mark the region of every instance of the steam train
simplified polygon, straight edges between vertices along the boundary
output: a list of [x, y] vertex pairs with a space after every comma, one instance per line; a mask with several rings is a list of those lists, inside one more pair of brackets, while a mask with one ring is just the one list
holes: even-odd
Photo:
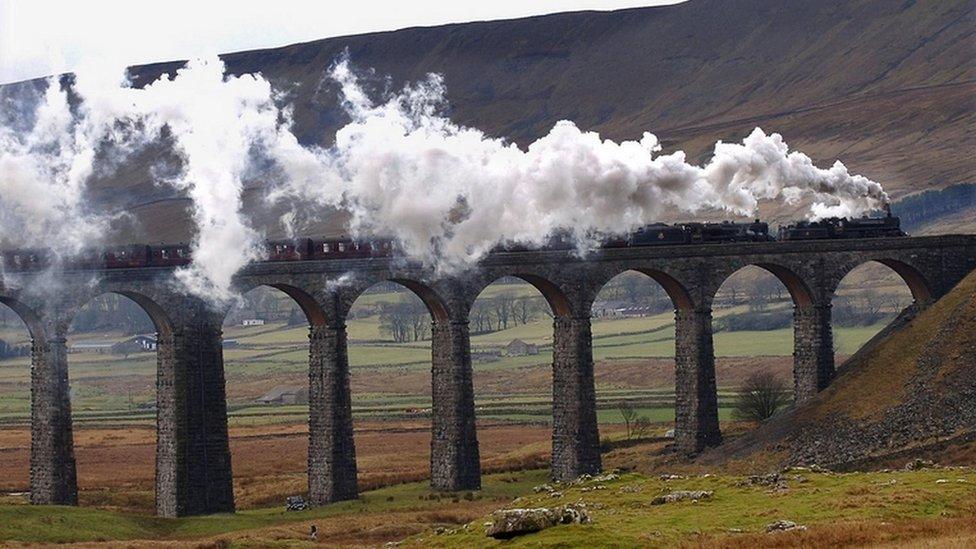
[[[603, 248], [666, 246], [752, 242], [819, 240], [824, 239], [852, 239], [908, 236], [900, 227], [900, 219], [889, 212], [885, 217], [852, 219], [830, 218], [812, 222], [802, 221], [780, 227], [776, 238], [770, 233], [768, 224], [759, 220], [753, 222], [687, 223], [670, 225], [657, 223], [645, 226], [625, 237], [609, 238], [603, 241]], [[321, 239], [301, 238], [294, 240], [278, 240], [265, 242], [266, 261], [277, 262], [336, 259], [381, 258], [397, 255], [397, 246], [390, 239], [358, 240], [343, 238]], [[88, 250], [71, 258], [64, 266], [70, 269], [111, 269], [185, 266], [191, 263], [191, 247], [186, 244], [169, 245], [134, 245], [114, 247], [107, 250]], [[54, 259], [48, 250], [28, 250], [0, 251], [0, 268], [10, 271], [39, 271], [52, 265]], [[573, 247], [568, 237], [555, 237], [543, 249], [568, 249]], [[529, 250], [525, 245], [501, 246], [496, 251], [511, 252]]]
[[898, 217], [891, 216], [890, 211], [887, 216], [879, 218], [862, 217], [858, 219], [832, 218], [827, 218], [817, 221], [802, 221], [786, 226], [780, 226], [777, 239], [783, 241], [827, 239], [852, 239], [890, 237], [902, 237], [907, 235], [900, 227], [900, 221]]

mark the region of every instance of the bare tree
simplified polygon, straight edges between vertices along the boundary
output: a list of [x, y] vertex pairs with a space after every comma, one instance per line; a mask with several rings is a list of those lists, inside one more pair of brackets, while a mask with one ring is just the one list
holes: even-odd
[[738, 420], [760, 422], [769, 418], [789, 402], [788, 390], [784, 382], [767, 369], [750, 375], [741, 387], [733, 408], [733, 417]]
[[618, 410], [625, 424], [626, 434], [628, 440], [632, 438], [633, 431], [632, 430], [632, 424], [637, 418], [637, 413], [632, 404], [628, 401], [624, 400], [619, 405]]
[[380, 316], [380, 331], [387, 334], [396, 342], [401, 343], [409, 341], [419, 341], [428, 337], [430, 320], [429, 314], [422, 304], [411, 302], [404, 303], [387, 303], [383, 304]]

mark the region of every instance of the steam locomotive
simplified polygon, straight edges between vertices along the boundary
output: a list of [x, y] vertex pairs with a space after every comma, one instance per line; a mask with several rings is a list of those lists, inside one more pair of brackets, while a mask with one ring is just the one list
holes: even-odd
[[825, 239], [852, 239], [890, 237], [902, 237], [907, 235], [900, 227], [900, 219], [891, 215], [890, 210], [885, 217], [877, 218], [863, 217], [858, 219], [828, 218], [813, 222], [803, 221], [779, 228], [778, 240], [785, 241]]
[[[670, 225], [657, 223], [642, 227], [628, 236], [604, 239], [602, 248], [666, 246], [726, 243], [893, 237], [908, 236], [900, 227], [900, 220], [888, 211], [886, 217], [851, 219], [830, 218], [813, 222], [803, 221], [780, 227], [777, 239], [770, 234], [768, 224], [759, 220], [753, 222], [687, 223]], [[395, 242], [389, 239], [357, 240], [346, 238], [319, 239], [302, 238], [294, 240], [266, 241], [266, 261], [276, 262], [390, 257], [398, 253]], [[187, 266], [191, 261], [191, 247], [186, 244], [169, 245], [134, 245], [114, 247], [107, 250], [87, 250], [70, 259], [64, 266], [69, 269], [109, 269]], [[0, 251], [0, 266], [7, 271], [36, 271], [46, 269], [54, 263], [50, 251], [35, 249]], [[571, 249], [573, 245], [567, 236], [554, 237], [543, 249]], [[525, 245], [497, 247], [496, 251], [511, 252], [529, 250]]]

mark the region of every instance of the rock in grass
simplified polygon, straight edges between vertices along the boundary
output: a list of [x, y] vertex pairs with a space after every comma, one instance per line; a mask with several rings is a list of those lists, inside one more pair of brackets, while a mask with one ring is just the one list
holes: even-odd
[[765, 529], [767, 533], [780, 531], [801, 530], [807, 530], [806, 526], [798, 525], [795, 522], [787, 520], [779, 520], [767, 525]]
[[492, 514], [492, 520], [486, 528], [486, 535], [498, 539], [509, 539], [517, 536], [537, 532], [561, 524], [589, 524], [590, 519], [583, 506], [567, 506], [554, 509], [544, 508], [514, 509], [506, 509], [497, 511]]
[[675, 491], [668, 494], [656, 497], [651, 501], [651, 505], [659, 505], [683, 501], [695, 501], [711, 499], [714, 494], [714, 491]]

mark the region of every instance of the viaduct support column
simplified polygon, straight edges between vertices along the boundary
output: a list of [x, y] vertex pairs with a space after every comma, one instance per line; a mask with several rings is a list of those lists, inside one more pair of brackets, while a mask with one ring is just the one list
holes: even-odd
[[796, 306], [794, 312], [794, 396], [796, 405], [811, 399], [831, 382], [835, 374], [834, 355], [831, 320], [831, 304], [827, 303], [822, 305]]
[[356, 457], [353, 433], [346, 328], [344, 323], [339, 322], [332, 324], [311, 326], [310, 333], [309, 407], [308, 483], [309, 499], [314, 506], [358, 498]]
[[481, 488], [479, 448], [476, 433], [469, 332], [468, 322], [450, 319], [436, 319], [432, 328], [432, 401], [431, 484], [434, 489], [447, 491], [476, 490]]
[[204, 318], [176, 326], [173, 334], [161, 334], [158, 348], [156, 498], [157, 515], [169, 517], [195, 515], [234, 511], [232, 472], [228, 438], [225, 387], [222, 353], [222, 335], [219, 315], [206, 314]]
[[61, 331], [42, 341], [37, 335], [32, 345], [31, 389], [30, 502], [35, 504], [77, 505], [76, 469], [73, 448], [72, 426], [65, 337]]
[[676, 379], [676, 402], [675, 447], [677, 451], [686, 454], [694, 454], [706, 448], [719, 445], [721, 441], [718, 419], [718, 409], [712, 333], [712, 317], [710, 309], [677, 309], [676, 314], [676, 342], [675, 357]]
[[596, 405], [592, 350], [591, 326], [589, 317], [569, 317], [557, 316], [554, 321], [553, 368], [553, 425], [551, 477], [557, 481], [572, 481], [581, 475], [597, 473], [602, 469], [596, 415]]

